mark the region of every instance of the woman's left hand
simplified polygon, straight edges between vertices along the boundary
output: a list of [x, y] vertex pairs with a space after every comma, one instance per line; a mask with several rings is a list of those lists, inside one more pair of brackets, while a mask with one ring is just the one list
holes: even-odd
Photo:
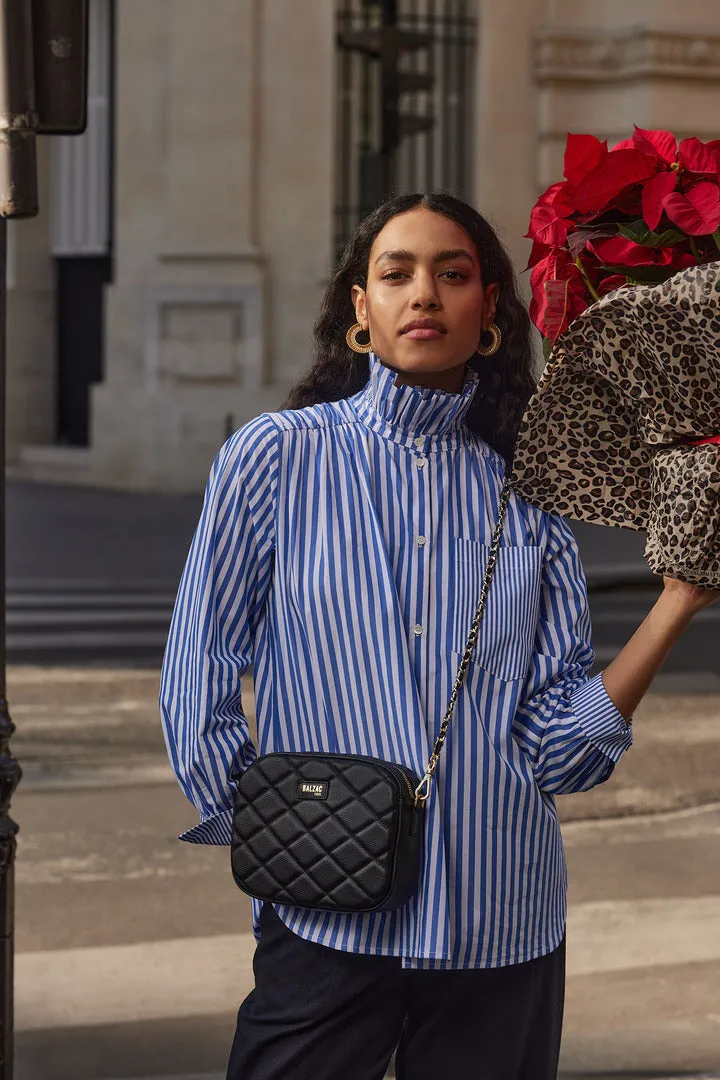
[[663, 578], [665, 595], [681, 608], [689, 619], [714, 602], [720, 600], [720, 590], [713, 590], [689, 584], [671, 577], [666, 576]]

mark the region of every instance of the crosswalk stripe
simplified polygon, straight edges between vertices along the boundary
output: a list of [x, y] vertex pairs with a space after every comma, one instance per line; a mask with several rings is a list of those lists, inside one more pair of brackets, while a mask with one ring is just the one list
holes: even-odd
[[[16, 1028], [26, 1031], [232, 1013], [253, 985], [252, 960], [254, 940], [250, 933], [91, 948], [21, 953], [16, 957]], [[568, 926], [568, 977], [702, 961], [720, 960], [720, 896], [677, 899], [591, 902], [571, 905]]]
[[28, 580], [16, 579], [8, 584], [7, 611], [8, 653], [12, 660], [75, 656], [85, 655], [95, 657], [100, 653], [110, 656], [141, 654], [158, 659], [165, 645], [175, 597], [176, 583], [156, 579], [112, 582], [104, 580]]
[[234, 1012], [253, 984], [252, 959], [254, 940], [250, 933], [200, 938], [177, 939], [127, 945], [22, 953], [16, 957], [15, 1026], [17, 1031], [27, 1031], [215, 1015]]
[[568, 976], [578, 976], [684, 963], [720, 960], [720, 896], [713, 895], [696, 898], [654, 899], [586, 902], [570, 906], [568, 917]]

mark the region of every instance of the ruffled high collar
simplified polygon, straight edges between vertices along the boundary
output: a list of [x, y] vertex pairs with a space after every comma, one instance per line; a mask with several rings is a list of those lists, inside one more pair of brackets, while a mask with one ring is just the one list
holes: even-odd
[[396, 372], [385, 365], [374, 353], [369, 354], [370, 378], [365, 388], [352, 399], [353, 406], [364, 422], [374, 430], [394, 440], [419, 447], [421, 441], [425, 449], [438, 441], [446, 445], [462, 441], [464, 428], [463, 422], [477, 390], [479, 379], [478, 373], [468, 367], [461, 392], [455, 393], [403, 384], [396, 385]]

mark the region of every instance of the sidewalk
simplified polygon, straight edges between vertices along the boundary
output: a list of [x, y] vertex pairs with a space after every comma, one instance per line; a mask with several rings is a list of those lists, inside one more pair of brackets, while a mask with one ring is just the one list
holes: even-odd
[[[180, 845], [174, 837], [196, 819], [168, 767], [157, 712], [158, 672], [132, 669], [13, 667], [9, 673], [11, 711], [18, 728], [10, 746], [26, 771], [10, 811], [20, 825], [17, 867], [16, 964], [16, 1080], [220, 1080], [238, 1003], [252, 985], [252, 939], [247, 902], [232, 884], [226, 849]], [[647, 696], [636, 716], [636, 744], [608, 783], [591, 792], [559, 799], [569, 867], [568, 986], [561, 1080], [677, 1080], [712, 1075], [720, 1070], [720, 1013], [716, 1004], [720, 973], [720, 692], [678, 693], [678, 680], [668, 680], [662, 692]], [[253, 721], [252, 681], [245, 679], [244, 702]]]

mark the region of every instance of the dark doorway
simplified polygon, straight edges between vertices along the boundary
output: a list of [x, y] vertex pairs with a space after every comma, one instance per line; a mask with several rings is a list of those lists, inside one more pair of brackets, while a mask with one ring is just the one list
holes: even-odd
[[[384, 186], [376, 182], [379, 169], [392, 177], [393, 193], [441, 190], [472, 200], [473, 186], [473, 99], [475, 91], [475, 64], [478, 27], [477, 0], [337, 0], [338, 85], [335, 232], [336, 251], [340, 249], [362, 217], [379, 201], [377, 193]], [[389, 58], [379, 40], [390, 26], [396, 35], [395, 59]], [[393, 125], [398, 137], [388, 145], [388, 109], [399, 110]]]
[[57, 139], [52, 142], [51, 218], [56, 282], [55, 348], [56, 360], [56, 443], [69, 446], [88, 446], [90, 439], [91, 387], [104, 378], [104, 328], [105, 288], [113, 279], [114, 90], [115, 0], [90, 0], [88, 72], [88, 125], [85, 134], [71, 139]]
[[112, 280], [112, 257], [108, 255], [56, 258], [57, 317], [57, 442], [64, 445], [85, 446], [89, 441], [90, 387], [103, 379], [104, 301], [104, 286]]

